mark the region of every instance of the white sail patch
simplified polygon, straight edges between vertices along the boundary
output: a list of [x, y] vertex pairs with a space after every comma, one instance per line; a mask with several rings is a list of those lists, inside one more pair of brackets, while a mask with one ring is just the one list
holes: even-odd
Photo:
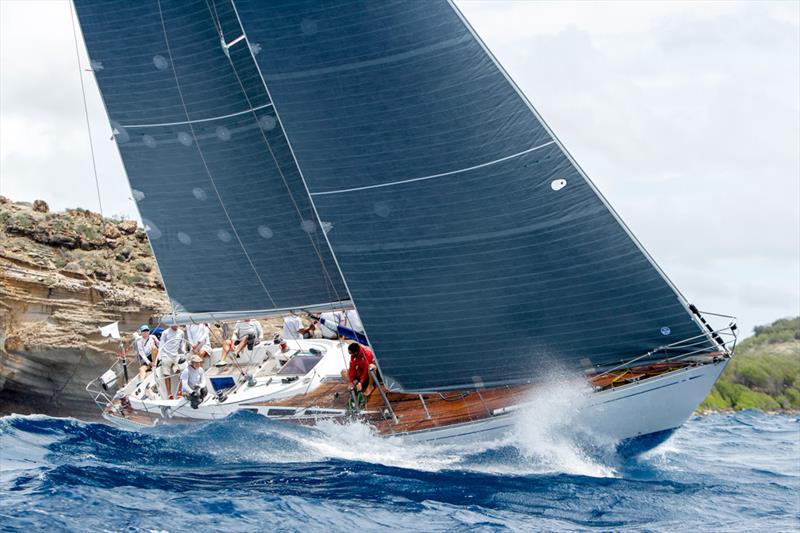
[[155, 55], [152, 60], [154, 65], [156, 69], [161, 70], [167, 70], [169, 67], [169, 62], [164, 56], [160, 55]]
[[265, 239], [269, 239], [273, 237], [274, 235], [272, 229], [267, 226], [263, 225], [260, 225], [257, 229], [258, 233], [261, 237]]
[[313, 233], [316, 231], [317, 227], [315, 223], [313, 221], [309, 220], [303, 220], [301, 223], [301, 229], [307, 233]]
[[267, 115], [260, 118], [258, 122], [261, 129], [265, 131], [270, 131], [276, 127], [276, 120], [273, 116]]
[[143, 134], [142, 139], [143, 144], [149, 148], [154, 148], [157, 146], [157, 142], [153, 136], [149, 135], [144, 135]]
[[188, 147], [192, 145], [193, 141], [192, 137], [189, 133], [185, 132], [179, 132], [177, 136], [178, 141], [183, 145]]
[[206, 192], [203, 188], [197, 187], [196, 187], [192, 189], [192, 193], [194, 197], [198, 200], [203, 201], [207, 200], [208, 196]]
[[229, 129], [223, 126], [216, 127], [215, 133], [218, 138], [223, 141], [228, 141], [231, 139], [232, 135]]

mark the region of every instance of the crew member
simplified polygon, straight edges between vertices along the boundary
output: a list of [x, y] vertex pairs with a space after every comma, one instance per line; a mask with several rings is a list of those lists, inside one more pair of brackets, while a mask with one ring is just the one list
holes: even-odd
[[147, 372], [155, 367], [158, 351], [158, 338], [150, 334], [150, 330], [148, 325], [143, 325], [138, 329], [138, 334], [134, 340], [134, 349], [139, 359], [140, 364], [138, 376], [140, 380], [144, 379]]
[[359, 392], [367, 392], [370, 384], [370, 370], [375, 370], [376, 367], [374, 355], [370, 349], [357, 343], [353, 343], [348, 346], [348, 351], [350, 355], [350, 361], [348, 370], [343, 370], [341, 374], [343, 379], [347, 381], [349, 388]]
[[314, 338], [315, 326], [316, 322], [312, 322], [309, 326], [305, 327], [301, 319], [294, 315], [284, 317], [283, 339], [287, 339], [296, 340], [306, 338]]
[[191, 353], [201, 355], [200, 350], [204, 345], [210, 345], [210, 329], [208, 325], [204, 323], [199, 324], [188, 324], [186, 327], [186, 334], [187, 340], [191, 348]]
[[222, 355], [219, 362], [215, 366], [223, 366], [227, 365], [226, 359], [230, 351], [234, 351], [235, 356], [238, 358], [242, 350], [246, 347], [251, 350], [260, 342], [263, 336], [263, 329], [261, 325], [258, 321], [250, 319], [246, 319], [235, 323], [233, 335], [228, 339], [223, 342]]
[[206, 396], [208, 392], [204, 370], [202, 367], [203, 358], [198, 355], [193, 355], [190, 360], [190, 364], [181, 374], [181, 389], [184, 397], [189, 399], [192, 408], [196, 409]]
[[158, 370], [159, 378], [163, 378], [166, 389], [166, 396], [170, 399], [174, 399], [172, 391], [172, 384], [171, 375], [178, 372], [178, 362], [180, 354], [184, 353], [185, 332], [174, 324], [169, 328], [164, 330], [161, 336], [158, 360], [160, 363]]

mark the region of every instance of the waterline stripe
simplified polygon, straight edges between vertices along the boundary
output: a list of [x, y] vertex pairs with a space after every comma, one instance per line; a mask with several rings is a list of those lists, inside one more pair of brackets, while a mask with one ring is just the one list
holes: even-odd
[[140, 124], [122, 125], [124, 129], [155, 127], [181, 125], [199, 123], [223, 119], [237, 116], [254, 112], [265, 108], [272, 107], [271, 103], [231, 114], [201, 119], [189, 120], [176, 122], [166, 123]]
[[312, 192], [310, 196], [316, 196], [337, 194], [392, 186], [400, 184], [423, 181], [455, 174], [469, 171], [489, 166], [515, 158], [551, 145], [556, 141], [549, 141], [549, 142], [536, 146], [514, 154], [495, 160], [470, 167], [438, 174], [379, 184], [331, 191], [317, 192]]

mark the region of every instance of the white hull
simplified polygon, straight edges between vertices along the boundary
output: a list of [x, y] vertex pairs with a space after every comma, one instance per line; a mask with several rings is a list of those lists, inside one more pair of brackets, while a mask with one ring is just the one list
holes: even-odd
[[[574, 419], [574, 424], [582, 432], [600, 441], [609, 442], [620, 442], [674, 430], [684, 424], [707, 395], [730, 359], [725, 359], [718, 362], [678, 370], [633, 384], [590, 394], [587, 404], [581, 408]], [[537, 410], [536, 401], [510, 408], [487, 420], [397, 435], [415, 441], [465, 442], [496, 439], [510, 432], [515, 426], [528, 418], [516, 411]], [[532, 412], [529, 423], [535, 423], [536, 417]]]

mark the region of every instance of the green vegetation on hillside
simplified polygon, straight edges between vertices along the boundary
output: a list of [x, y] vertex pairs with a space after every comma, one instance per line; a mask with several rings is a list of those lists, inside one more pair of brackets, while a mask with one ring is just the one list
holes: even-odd
[[747, 409], [775, 410], [784, 409], [800, 410], [800, 317], [789, 319], [780, 319], [767, 326], [755, 327], [755, 335], [744, 340], [738, 345], [733, 359], [711, 392], [701, 405], [699, 409], [716, 410], [732, 408], [736, 410]]

